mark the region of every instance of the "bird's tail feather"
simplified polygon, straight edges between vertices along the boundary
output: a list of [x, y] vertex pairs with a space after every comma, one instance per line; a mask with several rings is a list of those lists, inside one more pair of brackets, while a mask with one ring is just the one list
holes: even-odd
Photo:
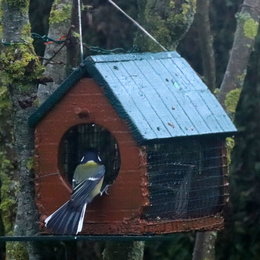
[[82, 229], [87, 203], [83, 204], [83, 206], [79, 207], [73, 207], [73, 205], [68, 201], [48, 217], [45, 220], [45, 226], [52, 231], [57, 234], [75, 234], [79, 233]]
[[83, 226], [84, 218], [86, 209], [87, 203], [85, 203], [82, 209], [79, 222], [78, 224], [77, 233], [81, 231]]

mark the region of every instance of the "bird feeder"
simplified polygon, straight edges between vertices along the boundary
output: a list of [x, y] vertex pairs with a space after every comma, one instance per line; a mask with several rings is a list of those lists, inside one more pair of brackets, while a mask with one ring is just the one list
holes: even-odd
[[112, 184], [108, 191], [109, 195], [97, 196], [87, 209], [82, 234], [89, 235], [136, 235], [165, 234], [195, 230], [217, 230], [223, 227], [223, 218], [222, 213], [227, 197], [227, 164], [225, 146], [225, 138], [237, 131], [235, 127], [216, 99], [186, 61], [176, 52], [124, 54], [89, 56], [38, 109], [29, 119], [29, 124], [35, 128], [35, 156], [37, 164], [37, 174], [35, 179], [36, 191], [36, 202], [42, 220], [54, 211], [70, 198], [72, 174], [85, 150], [90, 147], [96, 148], [100, 153], [106, 168], [105, 183]]

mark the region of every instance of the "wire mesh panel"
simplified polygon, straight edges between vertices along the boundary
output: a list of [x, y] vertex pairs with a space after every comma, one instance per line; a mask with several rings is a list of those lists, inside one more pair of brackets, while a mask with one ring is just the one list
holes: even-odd
[[64, 136], [60, 146], [60, 168], [63, 175], [70, 184], [72, 181], [74, 171], [80, 160], [84, 154], [88, 149], [95, 149], [98, 151], [103, 163], [106, 168], [106, 172], [104, 181], [104, 185], [112, 183], [116, 177], [118, 173], [120, 165], [120, 159], [118, 146], [116, 141], [109, 131], [102, 127], [93, 123], [94, 124], [85, 124], [77, 125], [68, 130]]
[[225, 154], [223, 154], [223, 141], [218, 139], [193, 139], [189, 138], [162, 144], [153, 144], [146, 147], [147, 152], [148, 170], [150, 205], [144, 211], [144, 218], [156, 220], [165, 219], [184, 219], [201, 217], [213, 215], [221, 211], [224, 201], [224, 179], [223, 175], [225, 166], [224, 161]]

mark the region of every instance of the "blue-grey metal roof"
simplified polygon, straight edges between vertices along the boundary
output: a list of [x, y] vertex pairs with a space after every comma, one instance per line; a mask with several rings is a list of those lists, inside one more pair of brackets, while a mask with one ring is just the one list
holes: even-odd
[[[169, 138], [210, 134], [225, 134], [237, 132], [235, 127], [215, 97], [209, 90], [196, 73], [185, 60], [176, 52], [164, 52], [160, 53], [150, 53], [103, 55], [91, 56], [85, 60], [84, 64], [61, 85], [59, 92], [55, 94], [47, 100], [47, 104], [43, 104], [44, 107], [37, 112], [30, 119], [31, 125], [35, 125], [48, 110], [64, 95], [73, 84], [87, 73], [96, 80], [120, 116], [125, 119], [132, 130], [135, 137], [140, 141], [145, 141]], [[41, 114], [41, 110], [46, 112]]]

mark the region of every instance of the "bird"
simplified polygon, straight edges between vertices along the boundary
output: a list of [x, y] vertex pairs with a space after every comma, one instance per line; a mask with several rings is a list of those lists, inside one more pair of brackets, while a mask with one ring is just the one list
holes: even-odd
[[101, 190], [105, 174], [105, 167], [102, 163], [102, 161], [98, 154], [96, 150], [92, 149], [85, 152], [74, 172], [72, 182], [72, 188], [73, 188], [70, 199], [59, 208], [53, 213], [44, 220], [46, 228], [56, 234], [62, 234], [75, 235], [82, 231], [84, 218], [87, 206], [98, 194], [102, 195], [107, 192], [109, 185], [106, 185], [104, 189]]

